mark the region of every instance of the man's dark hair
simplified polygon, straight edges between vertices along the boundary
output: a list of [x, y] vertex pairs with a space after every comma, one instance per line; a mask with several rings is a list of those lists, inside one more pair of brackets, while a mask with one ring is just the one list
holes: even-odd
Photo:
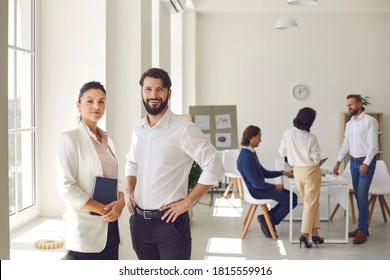
[[151, 68], [142, 74], [139, 83], [143, 88], [144, 81], [146, 77], [150, 77], [152, 78], [159, 79], [162, 81], [164, 88], [166, 88], [169, 90], [171, 86], [172, 85], [171, 80], [168, 74], [165, 70], [158, 68]]
[[310, 129], [316, 117], [316, 112], [314, 109], [307, 107], [300, 109], [296, 117], [294, 118], [293, 123], [294, 127], [298, 128], [298, 129], [310, 132]]
[[351, 94], [347, 95], [346, 99], [348, 99], [352, 98], [356, 100], [358, 102], [362, 102], [362, 98], [360, 94]]

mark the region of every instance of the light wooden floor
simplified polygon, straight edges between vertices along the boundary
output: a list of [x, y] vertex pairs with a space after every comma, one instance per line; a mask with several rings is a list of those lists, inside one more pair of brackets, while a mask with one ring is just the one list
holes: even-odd
[[[284, 259], [299, 260], [390, 260], [390, 220], [386, 223], [384, 222], [378, 201], [375, 206], [375, 210], [370, 227], [369, 241], [361, 245], [355, 245], [350, 238], [348, 244], [320, 244], [318, 249], [314, 247], [309, 249], [304, 248], [300, 249], [298, 244], [289, 244], [289, 221], [284, 221], [276, 228], [279, 236], [277, 242], [265, 237], [261, 231], [256, 216], [253, 219], [245, 239], [241, 240], [243, 222], [249, 206], [242, 200], [238, 199], [223, 198], [221, 193], [215, 193], [213, 206], [209, 206], [209, 195], [204, 196], [193, 209], [192, 230], [193, 247], [192, 260], [230, 259], [265, 260], [280, 260]], [[333, 240], [344, 233], [344, 211], [340, 208], [332, 222], [321, 222], [320, 235]], [[293, 229], [295, 238], [300, 237], [300, 222], [294, 222]], [[326, 211], [324, 198], [321, 198], [321, 211]], [[350, 229], [355, 229], [356, 227], [349, 217]], [[261, 210], [258, 208], [255, 215], [260, 214]], [[386, 199], [390, 205], [390, 195]], [[331, 202], [330, 208], [332, 211], [334, 206]], [[297, 210], [299, 215], [299, 204]]]

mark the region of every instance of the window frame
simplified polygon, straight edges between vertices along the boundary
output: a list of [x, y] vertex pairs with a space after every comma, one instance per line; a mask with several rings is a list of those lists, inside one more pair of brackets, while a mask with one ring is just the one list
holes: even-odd
[[[14, 66], [13, 73], [13, 84], [14, 90], [13, 94], [14, 104], [13, 110], [14, 126], [8, 129], [8, 135], [14, 135], [14, 143], [18, 142], [17, 137], [25, 132], [31, 132], [31, 162], [32, 204], [20, 209], [18, 203], [17, 177], [15, 180], [15, 212], [9, 214], [10, 229], [11, 231], [27, 223], [36, 218], [40, 215], [40, 204], [37, 180], [38, 144], [38, 120], [37, 116], [38, 108], [38, 96], [37, 92], [38, 87], [37, 83], [38, 79], [38, 50], [37, 41], [38, 35], [37, 31], [38, 21], [38, 0], [31, 0], [31, 16], [30, 20], [31, 26], [31, 45], [29, 50], [18, 46], [17, 39], [18, 35], [17, 16], [17, 0], [8, 0], [10, 5], [14, 5], [13, 10], [13, 42], [8, 42], [8, 50], [13, 50], [13, 62]], [[30, 74], [31, 105], [30, 103], [31, 113], [31, 123], [29, 127], [25, 128], [16, 126], [16, 118], [18, 114], [17, 109], [17, 101], [18, 93], [17, 89], [18, 79], [18, 71], [17, 58], [20, 53], [29, 55], [31, 61]], [[17, 155], [17, 147], [14, 147], [15, 167], [17, 167], [16, 161]], [[9, 31], [12, 26], [9, 26]]]

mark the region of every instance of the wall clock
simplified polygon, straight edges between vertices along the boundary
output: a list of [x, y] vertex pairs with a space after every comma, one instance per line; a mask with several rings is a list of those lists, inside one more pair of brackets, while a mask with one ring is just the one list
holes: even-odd
[[307, 98], [309, 94], [309, 90], [308, 89], [305, 85], [301, 84], [298, 84], [293, 87], [292, 92], [293, 97], [298, 100], [303, 100]]

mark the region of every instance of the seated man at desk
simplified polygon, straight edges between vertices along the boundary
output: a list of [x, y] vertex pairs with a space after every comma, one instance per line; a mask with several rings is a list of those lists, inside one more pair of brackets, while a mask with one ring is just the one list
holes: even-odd
[[[254, 149], [258, 146], [261, 141], [261, 131], [259, 127], [251, 125], [244, 130], [241, 143], [242, 147], [237, 162], [237, 168], [241, 174], [252, 196], [257, 199], [273, 199], [279, 203], [269, 211], [270, 216], [273, 226], [277, 225], [288, 215], [290, 207], [289, 208], [290, 192], [281, 184], [273, 184], [265, 181], [266, 178], [275, 178], [283, 175], [288, 176], [292, 176], [292, 171], [268, 171], [261, 165]], [[272, 238], [263, 215], [259, 215], [258, 218], [264, 235], [270, 238]], [[297, 195], [293, 194], [293, 208], [295, 208], [297, 204]]]

